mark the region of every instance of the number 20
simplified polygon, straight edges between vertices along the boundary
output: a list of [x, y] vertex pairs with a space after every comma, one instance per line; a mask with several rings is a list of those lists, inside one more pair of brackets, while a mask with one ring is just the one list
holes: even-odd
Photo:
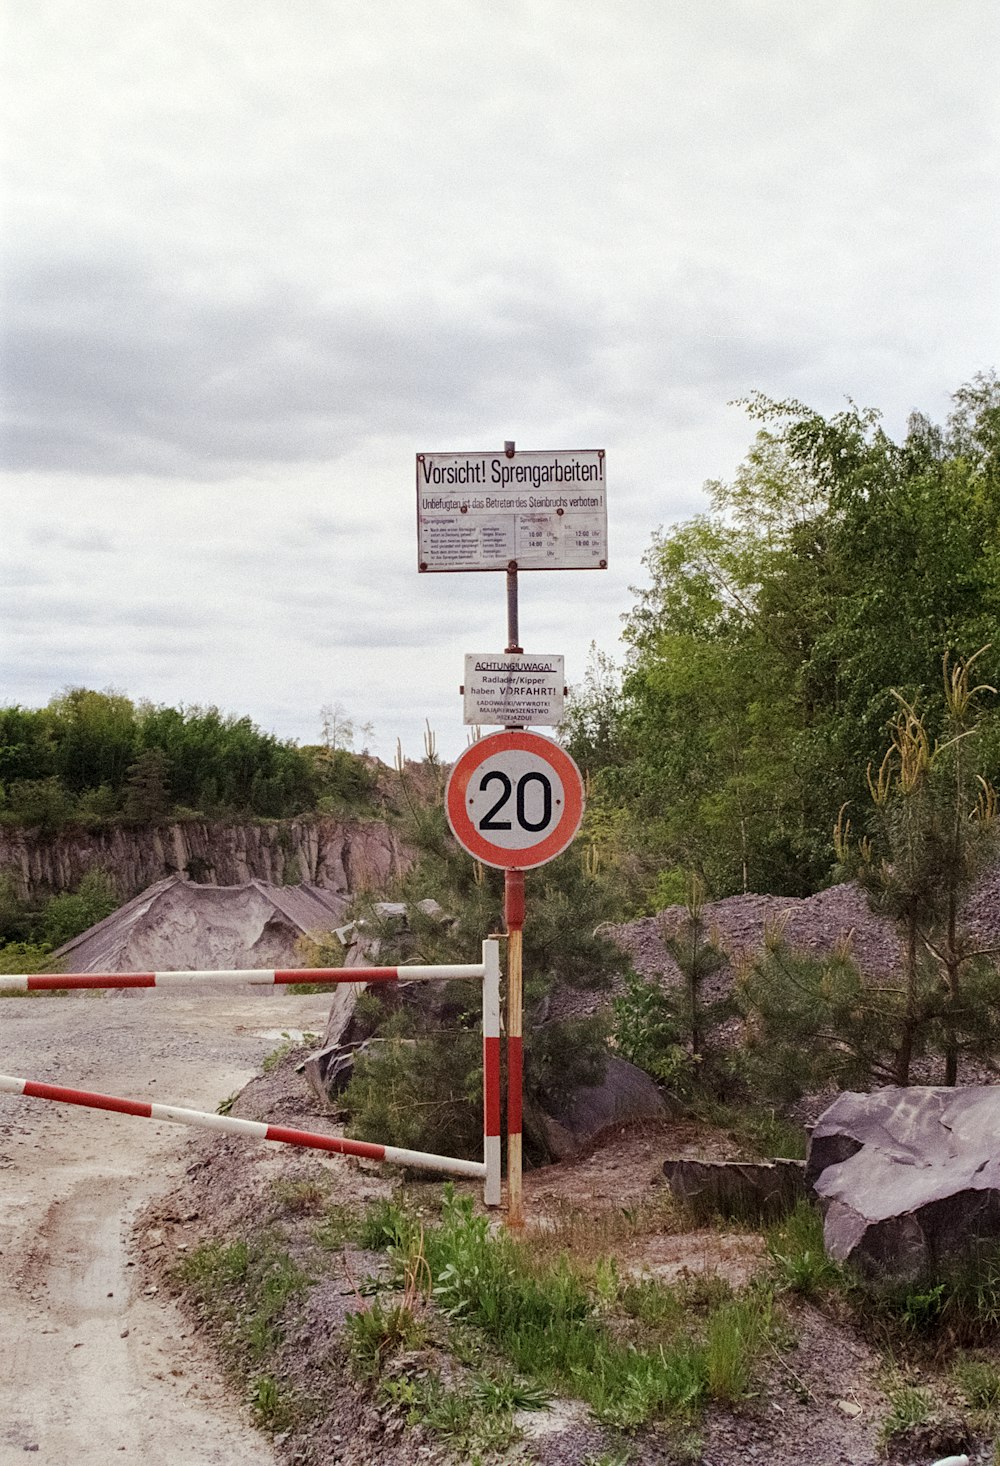
[[[512, 781], [503, 771], [493, 770], [482, 777], [479, 786], [480, 792], [485, 793], [491, 784], [500, 783], [502, 792], [500, 796], [478, 823], [480, 831], [512, 831], [512, 820], [500, 820], [496, 818], [514, 791], [516, 820], [520, 828], [528, 832], [536, 833], [545, 829], [551, 822], [553, 805], [551, 781], [544, 773], [530, 770], [519, 778], [515, 789]], [[536, 822], [528, 818], [526, 808], [526, 789], [532, 783], [540, 784], [542, 792], [542, 818]]]

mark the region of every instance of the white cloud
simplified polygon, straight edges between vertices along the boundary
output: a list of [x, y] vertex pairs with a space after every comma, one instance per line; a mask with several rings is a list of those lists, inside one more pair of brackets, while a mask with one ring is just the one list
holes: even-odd
[[607, 574], [521, 577], [525, 643], [567, 653], [570, 677], [580, 677], [591, 639], [612, 649], [652, 529], [700, 508], [702, 481], [731, 473], [752, 432], [730, 400], [757, 388], [835, 411], [848, 395], [881, 408], [894, 432], [914, 405], [942, 417], [950, 390], [992, 361], [1000, 318], [992, 251], [998, 205], [997, 88], [1000, 12], [987, 0], [947, 8], [932, 0], [848, 0], [831, 10], [785, 0], [663, 5], [660, 0], [514, 0], [500, 8], [454, 0], [219, 1], [169, 0], [151, 9], [117, 0], [41, 0], [9, 11], [1, 90], [6, 98], [3, 305], [6, 480], [0, 486], [0, 584], [11, 613], [0, 625], [2, 700], [42, 701], [68, 682], [118, 686], [155, 700], [218, 703], [293, 736], [315, 737], [320, 705], [338, 699], [377, 724], [387, 754], [397, 731], [416, 750], [427, 713], [447, 754], [464, 743], [457, 693], [463, 651], [500, 647], [505, 625], [502, 576], [417, 576], [412, 458], [419, 450], [500, 446], [607, 448], [612, 566]]

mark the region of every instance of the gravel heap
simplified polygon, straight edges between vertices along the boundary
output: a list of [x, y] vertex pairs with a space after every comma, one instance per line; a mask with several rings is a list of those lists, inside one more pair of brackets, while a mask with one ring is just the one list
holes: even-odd
[[[725, 994], [732, 982], [734, 961], [743, 953], [761, 948], [767, 928], [781, 925], [792, 948], [819, 955], [831, 952], [847, 938], [864, 973], [877, 978], [891, 973], [899, 958], [899, 940], [892, 923], [871, 913], [860, 887], [854, 882], [832, 886], [806, 898], [743, 893], [705, 904], [704, 917], [709, 932], [714, 934], [732, 961], [705, 984], [705, 997], [711, 1001]], [[673, 905], [656, 914], [605, 928], [641, 977], [673, 985], [681, 975], [662, 938], [682, 927], [687, 914], [683, 905]], [[982, 875], [965, 907], [964, 918], [967, 929], [986, 946], [1000, 948], [1000, 861]], [[550, 1016], [559, 1018], [600, 1011], [623, 986], [620, 979], [607, 991], [562, 991], [552, 999]]]
[[[705, 904], [704, 915], [708, 929], [717, 931], [721, 945], [733, 959], [762, 945], [766, 929], [781, 924], [789, 944], [797, 950], [819, 954], [831, 953], [840, 941], [849, 938], [856, 959], [865, 973], [874, 977], [887, 975], [898, 961], [899, 941], [892, 923], [871, 913], [860, 887], [854, 882], [833, 886], [805, 898], [745, 894]], [[640, 975], [649, 978], [679, 979], [680, 972], [661, 939], [683, 925], [686, 915], [684, 906], [672, 906], [657, 915], [610, 927], [609, 933], [629, 956]], [[1000, 947], [1000, 862], [983, 874], [964, 910], [965, 925], [986, 945]], [[725, 987], [725, 974], [717, 980]]]

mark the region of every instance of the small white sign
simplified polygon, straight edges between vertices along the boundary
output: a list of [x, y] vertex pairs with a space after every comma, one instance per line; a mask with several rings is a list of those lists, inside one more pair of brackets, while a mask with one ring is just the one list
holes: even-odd
[[497, 453], [421, 453], [416, 458], [418, 561], [420, 572], [607, 568], [608, 557], [604, 450]]
[[521, 653], [465, 654], [464, 723], [472, 725], [496, 725], [512, 727], [555, 726], [562, 720], [564, 703], [565, 661], [564, 656]]

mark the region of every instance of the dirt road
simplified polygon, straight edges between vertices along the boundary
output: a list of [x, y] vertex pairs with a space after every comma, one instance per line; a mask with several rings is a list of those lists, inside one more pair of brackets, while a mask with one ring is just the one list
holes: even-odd
[[[215, 1367], [171, 1303], [145, 1288], [129, 1255], [132, 1220], [150, 1198], [169, 1189], [185, 1170], [194, 1132], [176, 1126], [0, 1094], [0, 1466], [32, 1459], [50, 1466], [106, 1466], [110, 1460], [142, 1460], [144, 1466], [274, 1466], [269, 1444], [232, 1408]], [[226, 1096], [246, 1082], [280, 1041], [282, 1032], [323, 1031], [329, 998], [204, 987], [197, 992], [93, 993], [0, 1000], [0, 1073], [212, 1111]]]

